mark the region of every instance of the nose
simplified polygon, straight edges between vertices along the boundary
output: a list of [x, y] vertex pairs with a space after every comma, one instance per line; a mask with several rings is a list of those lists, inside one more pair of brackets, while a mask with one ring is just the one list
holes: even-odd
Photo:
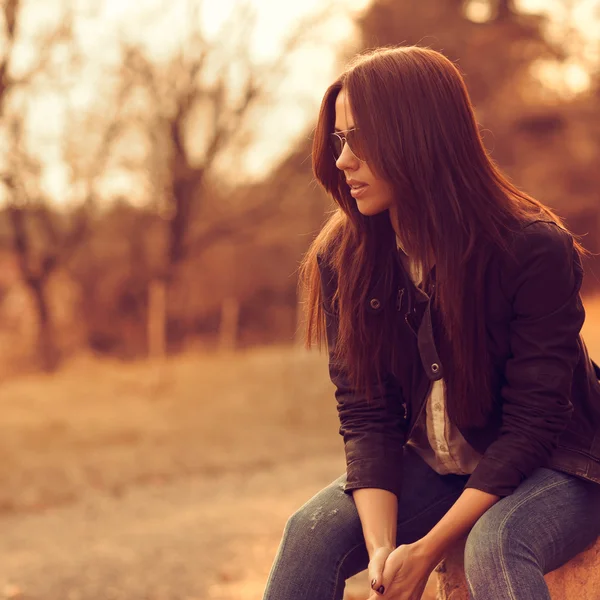
[[355, 155], [351, 151], [348, 144], [344, 143], [342, 151], [335, 164], [338, 169], [342, 171], [349, 170], [356, 170], [359, 166], [359, 162]]

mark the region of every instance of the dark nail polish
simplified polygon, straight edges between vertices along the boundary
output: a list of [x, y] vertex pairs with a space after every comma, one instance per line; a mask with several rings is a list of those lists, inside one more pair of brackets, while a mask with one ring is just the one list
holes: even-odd
[[385, 591], [385, 589], [383, 585], [381, 585], [378, 589], [377, 591], [381, 594], [383, 594]]
[[375, 585], [377, 581], [378, 580], [374, 579], [371, 582], [371, 588], [374, 588]]

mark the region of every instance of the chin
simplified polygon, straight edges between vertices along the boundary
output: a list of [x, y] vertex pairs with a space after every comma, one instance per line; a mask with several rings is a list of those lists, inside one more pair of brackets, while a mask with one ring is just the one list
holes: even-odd
[[375, 204], [367, 202], [363, 202], [357, 201], [357, 207], [360, 213], [366, 216], [374, 216], [383, 212], [387, 210], [390, 207]]

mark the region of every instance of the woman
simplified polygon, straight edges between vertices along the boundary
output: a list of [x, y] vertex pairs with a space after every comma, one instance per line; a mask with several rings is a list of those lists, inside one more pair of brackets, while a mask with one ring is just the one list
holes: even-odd
[[514, 187], [500, 174], [483, 147], [465, 85], [456, 67], [438, 52], [416, 47], [377, 50], [358, 57], [325, 94], [314, 139], [313, 160], [315, 176], [339, 206], [305, 256], [301, 277], [308, 291], [308, 340], [327, 340], [347, 463], [346, 473], [306, 503], [289, 521], [267, 584], [265, 600], [341, 600], [346, 578], [368, 567], [372, 590], [369, 599], [419, 600], [429, 575], [452, 542], [466, 535], [465, 570], [471, 597], [476, 600], [542, 600], [550, 597], [542, 575], [560, 566], [592, 543], [600, 532], [600, 382], [580, 335], [585, 313], [580, 298], [583, 249], [552, 211]]

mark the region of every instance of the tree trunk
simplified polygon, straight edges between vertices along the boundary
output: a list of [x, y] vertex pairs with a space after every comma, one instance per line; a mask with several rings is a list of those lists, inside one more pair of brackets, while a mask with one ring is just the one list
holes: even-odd
[[219, 334], [219, 351], [223, 352], [235, 350], [238, 335], [239, 317], [239, 311], [240, 307], [238, 298], [228, 297], [222, 302], [221, 318]]
[[164, 359], [166, 356], [166, 292], [167, 284], [164, 279], [158, 279], [150, 282], [148, 293], [147, 329], [148, 349], [148, 356], [151, 358]]
[[38, 329], [38, 342], [37, 355], [42, 369], [47, 372], [52, 372], [56, 370], [60, 363], [59, 351], [55, 341], [46, 289], [47, 278], [32, 278], [27, 281], [27, 285], [33, 295], [37, 317]]

